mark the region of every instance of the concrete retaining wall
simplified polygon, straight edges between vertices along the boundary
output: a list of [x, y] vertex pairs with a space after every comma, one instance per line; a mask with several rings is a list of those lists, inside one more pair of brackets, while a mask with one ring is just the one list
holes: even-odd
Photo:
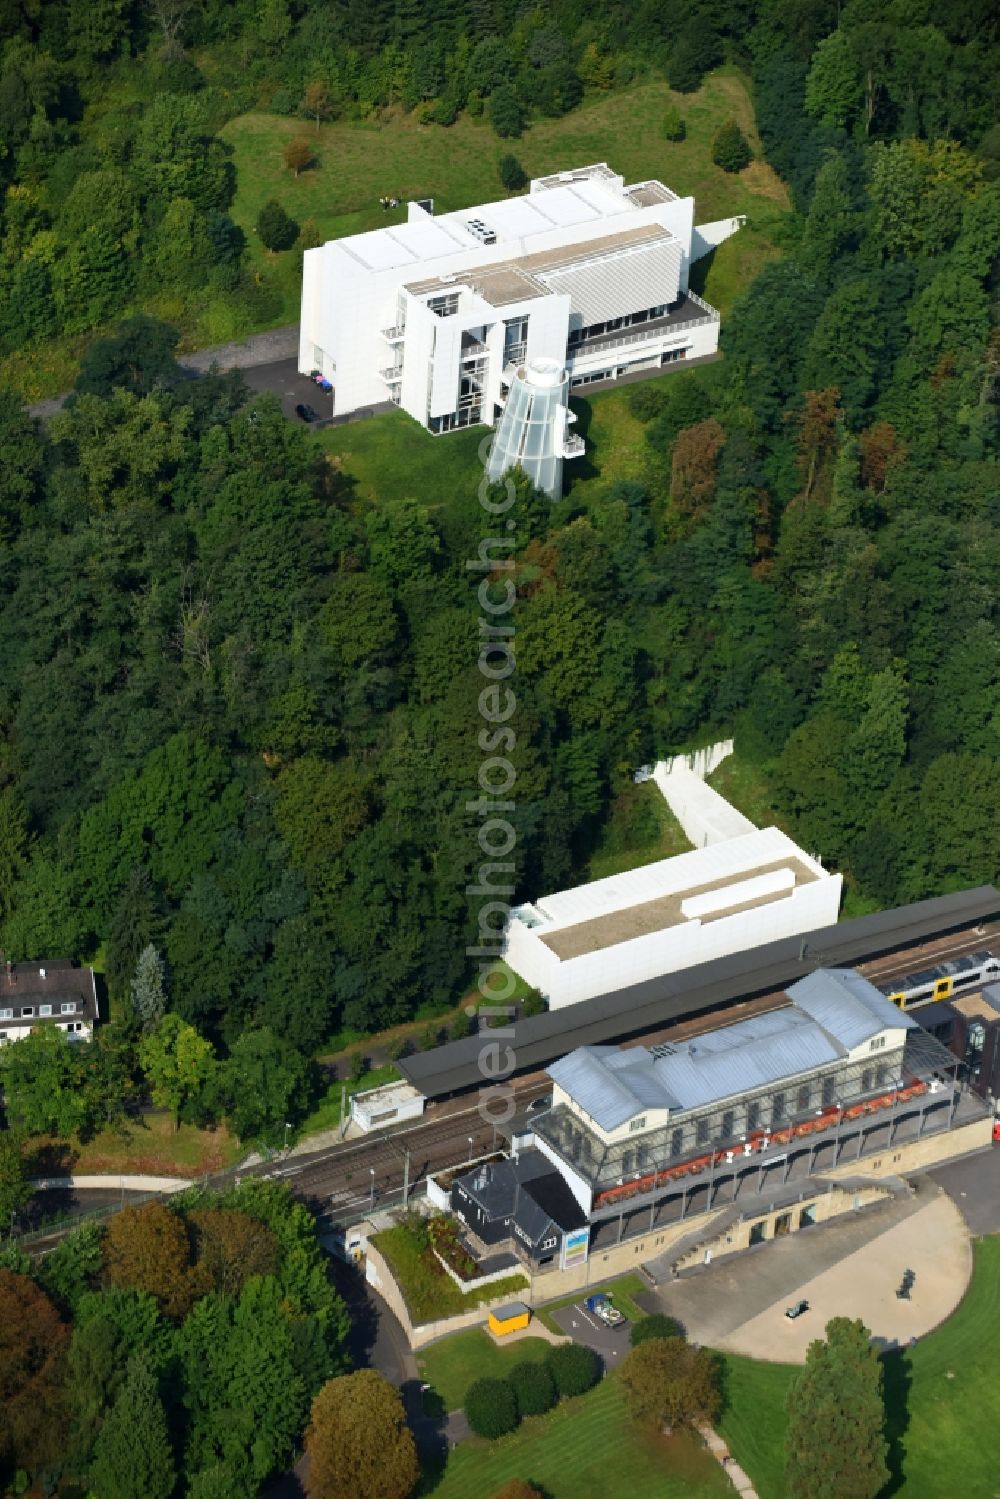
[[719, 742], [688, 754], [657, 762], [653, 774], [653, 778], [692, 845], [699, 848], [755, 832], [755, 825], [708, 785], [705, 780], [733, 750], [733, 740]]
[[399, 1321], [412, 1349], [416, 1350], [441, 1337], [454, 1332], [477, 1326], [485, 1327], [490, 1309], [511, 1301], [511, 1294], [494, 1297], [475, 1308], [446, 1319], [414, 1325], [402, 1294], [385, 1259], [370, 1242], [367, 1246], [366, 1278], [380, 1294]]
[[175, 1193], [197, 1184], [187, 1179], [138, 1175], [105, 1175], [79, 1175], [34, 1179], [29, 1183], [35, 1191], [54, 1190], [123, 1190], [133, 1192], [146, 1192]]

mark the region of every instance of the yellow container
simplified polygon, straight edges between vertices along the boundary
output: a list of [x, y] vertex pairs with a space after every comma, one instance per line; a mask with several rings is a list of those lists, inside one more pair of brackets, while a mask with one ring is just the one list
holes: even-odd
[[489, 1311], [488, 1323], [490, 1331], [498, 1338], [526, 1328], [529, 1324], [532, 1311], [522, 1302], [513, 1302]]

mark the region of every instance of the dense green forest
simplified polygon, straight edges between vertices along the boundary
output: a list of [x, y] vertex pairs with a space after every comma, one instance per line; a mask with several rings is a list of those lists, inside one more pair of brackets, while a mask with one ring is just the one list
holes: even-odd
[[[652, 65], [686, 88], [725, 55], [751, 67], [762, 140], [799, 209], [785, 258], [768, 265], [723, 325], [724, 362], [634, 387], [629, 404], [644, 427], [641, 480], [580, 479], [557, 507], [523, 490], [518, 512], [516, 881], [526, 895], [580, 878], [614, 798], [638, 763], [724, 729], [773, 772], [774, 796], [802, 839], [883, 904], [997, 874], [1000, 779], [995, 753], [1000, 652], [994, 581], [1000, 551], [994, 314], [1000, 202], [994, 117], [995, 16], [988, 6], [742, 4], [694, 6], [342, 5], [73, 4], [1, 10], [0, 169], [5, 175], [2, 337], [15, 344], [67, 316], [97, 323], [170, 264], [241, 287], [240, 246], [225, 213], [233, 183], [216, 125], [251, 99], [293, 109], [318, 77], [340, 111], [447, 96], [465, 107], [503, 86], [529, 111], [551, 95], [537, 75], [585, 79], [596, 52], [614, 62], [604, 85]], [[483, 523], [474, 488], [430, 509], [398, 491], [361, 504], [346, 473], [266, 398], [249, 402], [237, 376], [180, 380], [169, 331], [141, 322], [90, 350], [73, 404], [42, 430], [11, 391], [0, 397], [0, 671], [0, 946], [13, 958], [101, 955], [116, 1013], [127, 1012], [139, 956], [152, 944], [165, 960], [164, 1003], [205, 1037], [236, 1070], [177, 1104], [205, 1117], [233, 1107], [280, 1036], [291, 1101], [301, 1090], [295, 1061], [342, 1025], [370, 1031], [458, 997], [470, 983], [468, 887], [477, 871], [478, 610], [465, 559], [477, 556]], [[132, 105], [101, 113], [104, 86], [118, 99], [123, 76], [143, 80]], [[500, 55], [504, 82], [486, 76], [486, 59]]]
[[[282, 1141], [316, 1095], [311, 1055], [342, 1027], [368, 1032], [451, 1004], [471, 987], [475, 914], [466, 894], [480, 868], [480, 573], [467, 570], [490, 529], [476, 496], [477, 470], [430, 500], [404, 479], [364, 497], [347, 461], [232, 375], [182, 379], [172, 329], [140, 315], [168, 288], [182, 303], [229, 297], [251, 327], [274, 320], [274, 300], [232, 218], [234, 166], [220, 129], [248, 108], [318, 119], [407, 110], [444, 132], [462, 111], [485, 115], [506, 139], [536, 117], [655, 72], [686, 92], [723, 61], [750, 75], [763, 150], [795, 199], [782, 257], [767, 264], [723, 322], [723, 360], [616, 392], [630, 425], [627, 478], [614, 470], [622, 453], [593, 444], [559, 505], [519, 484], [515, 520], [516, 709], [504, 747], [515, 765], [516, 887], [526, 896], [582, 878], [640, 763], [728, 732], [802, 842], [845, 871], [855, 898], [884, 905], [995, 877], [1000, 871], [1000, 691], [997, 268], [1000, 214], [996, 9], [982, 2], [743, 0], [698, 4], [417, 0], [149, 0], [0, 2], [0, 355], [125, 323], [88, 347], [73, 401], [45, 427], [27, 416], [18, 391], [0, 391], [0, 946], [8, 957], [97, 960], [116, 1021], [76, 1051], [53, 1030], [4, 1049], [0, 1197], [3, 1225], [28, 1199], [23, 1136], [86, 1137], [146, 1096], [181, 1121], [228, 1119], [240, 1139]], [[62, 1475], [101, 1494], [253, 1495], [298, 1453], [313, 1396], [345, 1367], [346, 1312], [328, 1286], [310, 1218], [271, 1183], [249, 1183], [211, 1201], [196, 1194], [79, 1231], [34, 1267], [9, 1248], [0, 1267], [0, 1472], [28, 1468], [51, 1493]], [[622, 836], [637, 857], [656, 836], [639, 813]], [[598, 397], [579, 404], [580, 428], [604, 433]], [[440, 439], [441, 474], [462, 451], [467, 434]]]
[[282, 1187], [258, 1179], [214, 1197], [192, 1190], [172, 1202], [125, 1208], [105, 1228], [84, 1224], [36, 1262], [5, 1248], [0, 1265], [0, 1479], [5, 1492], [24, 1493], [26, 1482], [8, 1490], [17, 1473], [39, 1481], [33, 1493], [93, 1494], [101, 1499], [168, 1499], [180, 1489], [194, 1499], [248, 1499], [296, 1459], [314, 1395], [347, 1369], [348, 1312], [328, 1280], [326, 1258], [309, 1211]]

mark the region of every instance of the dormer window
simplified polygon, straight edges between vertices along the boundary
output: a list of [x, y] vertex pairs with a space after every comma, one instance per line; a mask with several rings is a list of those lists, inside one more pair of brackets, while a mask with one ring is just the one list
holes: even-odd
[[646, 1116], [642, 1115], [632, 1119], [629, 1125], [630, 1132], [636, 1132], [645, 1129], [646, 1125]]

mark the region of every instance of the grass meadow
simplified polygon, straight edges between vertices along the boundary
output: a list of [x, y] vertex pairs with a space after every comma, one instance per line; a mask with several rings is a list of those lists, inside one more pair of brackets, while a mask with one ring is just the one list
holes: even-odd
[[[994, 1351], [1000, 1339], [1000, 1236], [976, 1242], [974, 1275], [967, 1294], [953, 1316], [915, 1346], [885, 1358], [885, 1392], [892, 1478], [884, 1494], [888, 1499], [994, 1499], [999, 1472], [997, 1432], [1000, 1428], [1000, 1383], [996, 1376]], [[718, 1428], [762, 1499], [787, 1499], [783, 1474], [784, 1408], [787, 1391], [797, 1371], [793, 1366], [762, 1363], [726, 1354], [726, 1408]]]

